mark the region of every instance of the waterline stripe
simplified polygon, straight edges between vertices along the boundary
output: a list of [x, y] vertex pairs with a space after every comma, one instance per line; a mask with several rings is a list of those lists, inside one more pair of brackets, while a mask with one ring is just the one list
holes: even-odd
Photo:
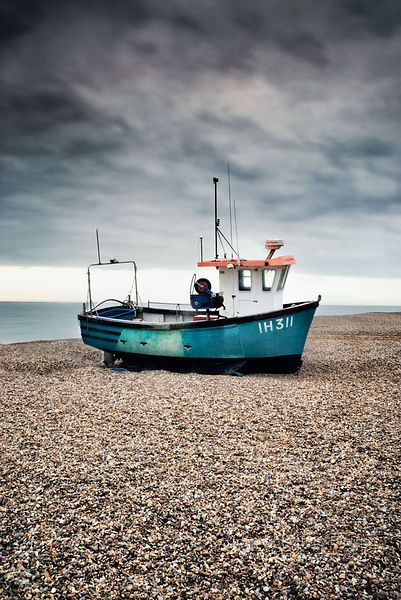
[[81, 325], [81, 329], [84, 330], [96, 332], [100, 333], [113, 335], [115, 336], [119, 336], [121, 333], [121, 331], [103, 329]]
[[110, 338], [103, 337], [89, 334], [82, 332], [82, 337], [84, 342], [86, 338], [87, 339], [95, 339], [97, 340], [109, 342], [118, 343], [118, 339]]

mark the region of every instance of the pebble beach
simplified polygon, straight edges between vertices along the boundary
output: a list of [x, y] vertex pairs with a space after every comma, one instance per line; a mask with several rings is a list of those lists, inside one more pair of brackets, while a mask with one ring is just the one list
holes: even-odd
[[314, 598], [401, 599], [400, 477], [401, 313], [371, 313], [359, 315], [315, 318], [305, 349], [303, 366], [297, 375], [250, 375], [243, 377], [106, 369], [102, 364], [102, 354], [76, 340], [0, 345], [0, 599], [137, 599]]

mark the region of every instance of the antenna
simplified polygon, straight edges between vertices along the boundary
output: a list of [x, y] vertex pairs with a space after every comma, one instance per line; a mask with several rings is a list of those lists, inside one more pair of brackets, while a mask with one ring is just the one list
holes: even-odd
[[[230, 242], [232, 248], [233, 240], [233, 236], [232, 215], [232, 208], [231, 189], [230, 170], [230, 166], [228, 162], [227, 164], [228, 180], [228, 186], [229, 206], [229, 210], [230, 230]], [[233, 257], [233, 253], [231, 251], [231, 258]]]
[[198, 238], [200, 239], [200, 262], [203, 262], [203, 237]]
[[98, 264], [101, 264], [100, 248], [99, 237], [99, 233], [97, 228], [96, 231], [97, 246], [98, 258]]
[[236, 240], [237, 255], [238, 265], [240, 262], [240, 255], [239, 250], [238, 233], [237, 220], [236, 207], [236, 203], [234, 199], [233, 203], [234, 221], [235, 224]]
[[215, 203], [214, 205], [215, 209], [214, 213], [215, 221], [215, 227], [214, 225], [215, 233], [215, 258], [217, 261], [218, 255], [218, 243], [217, 239], [218, 233], [219, 220], [217, 216], [217, 184], [219, 180], [218, 178], [214, 177], [213, 180], [215, 196]]

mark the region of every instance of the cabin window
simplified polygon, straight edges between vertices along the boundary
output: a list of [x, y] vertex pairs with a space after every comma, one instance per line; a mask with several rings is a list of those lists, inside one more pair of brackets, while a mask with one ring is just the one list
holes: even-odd
[[251, 270], [241, 270], [238, 272], [239, 278], [239, 290], [242, 291], [250, 291], [251, 289], [251, 278], [252, 280]]
[[263, 290], [266, 291], [271, 291], [273, 284], [275, 276], [275, 270], [271, 269], [267, 269], [263, 271]]
[[287, 268], [281, 270], [277, 287], [277, 290], [279, 290], [283, 289], [285, 284], [288, 273], [289, 267], [285, 267]]

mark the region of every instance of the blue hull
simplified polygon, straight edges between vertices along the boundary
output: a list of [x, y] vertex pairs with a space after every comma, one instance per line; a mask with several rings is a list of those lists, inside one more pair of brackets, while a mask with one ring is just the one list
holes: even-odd
[[243, 372], [295, 372], [301, 365], [303, 351], [307, 336], [318, 302], [307, 302], [294, 305], [269, 313], [244, 317], [200, 322], [186, 321], [179, 323], [150, 323], [145, 321], [137, 322], [127, 319], [127, 315], [115, 316], [110, 317], [106, 310], [100, 311], [97, 316], [86, 313], [79, 315], [82, 338], [85, 343], [108, 353], [115, 357], [139, 367], [192, 371], [217, 372], [233, 370]]

